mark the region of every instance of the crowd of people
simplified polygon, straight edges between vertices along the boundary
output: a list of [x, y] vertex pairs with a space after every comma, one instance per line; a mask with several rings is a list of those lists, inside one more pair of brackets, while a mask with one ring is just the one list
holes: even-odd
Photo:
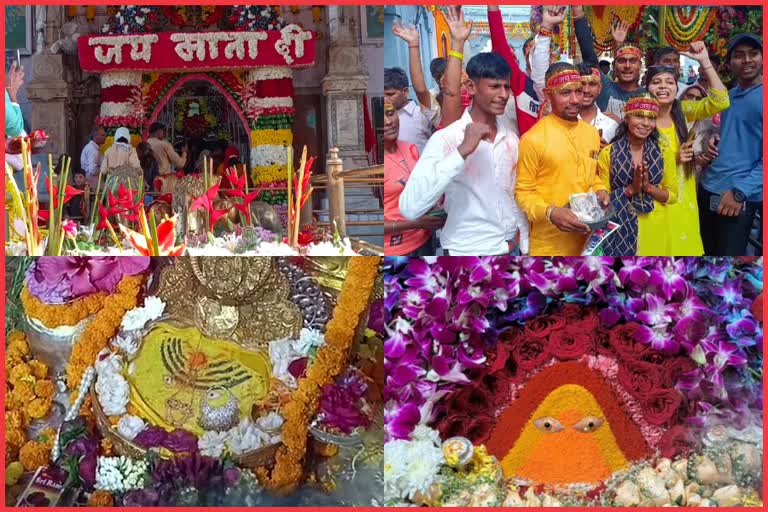
[[[718, 72], [719, 60], [709, 54], [703, 41], [693, 42], [685, 53], [670, 47], [657, 48], [650, 60], [636, 43], [627, 40], [629, 25], [619, 20], [613, 21], [613, 63], [598, 58], [590, 25], [582, 6], [570, 7], [581, 58], [578, 66], [561, 60], [550, 51], [554, 30], [565, 21], [567, 7], [546, 7], [535, 35], [524, 44], [524, 71], [509, 45], [498, 6], [487, 7], [492, 51], [475, 54], [464, 66], [464, 48], [472, 29], [458, 6], [445, 11], [451, 37], [448, 57], [432, 60], [428, 70], [439, 87], [427, 89], [417, 28], [395, 21], [392, 34], [408, 45], [410, 84], [403, 68], [385, 68], [385, 249], [387, 255], [481, 255], [524, 254], [547, 256], [582, 254], [591, 232], [588, 222], [571, 201], [589, 194], [618, 227], [602, 243], [601, 252], [614, 256], [639, 255], [658, 256], [747, 255], [756, 214], [762, 210], [762, 38], [747, 32], [729, 39], [724, 64], [734, 78], [727, 88]], [[681, 55], [698, 62], [699, 77], [692, 68], [681, 71]], [[417, 99], [408, 98], [411, 86]]]

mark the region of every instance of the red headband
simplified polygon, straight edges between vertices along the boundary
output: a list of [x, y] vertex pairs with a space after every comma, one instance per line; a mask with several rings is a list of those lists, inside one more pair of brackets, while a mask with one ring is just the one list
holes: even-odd
[[642, 59], [642, 53], [641, 49], [636, 46], [629, 44], [631, 45], [626, 45], [621, 47], [616, 51], [615, 58], [618, 58], [626, 54], [629, 54], [635, 56], [639, 59]]
[[654, 98], [644, 96], [638, 97], [630, 98], [625, 105], [624, 110], [625, 116], [630, 115], [649, 117], [654, 118], [658, 117], [659, 109], [659, 102]]
[[562, 89], [570, 85], [581, 85], [582, 81], [581, 75], [575, 69], [566, 69], [553, 75], [547, 80], [545, 89], [550, 91]]
[[601, 82], [601, 72], [596, 68], [591, 68], [591, 74], [587, 75], [581, 75], [582, 82]]

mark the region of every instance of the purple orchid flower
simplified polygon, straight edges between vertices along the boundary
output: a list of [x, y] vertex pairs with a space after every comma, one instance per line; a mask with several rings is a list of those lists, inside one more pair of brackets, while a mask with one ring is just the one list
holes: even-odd
[[644, 299], [647, 307], [644, 310], [637, 313], [636, 319], [650, 326], [665, 326], [671, 322], [674, 311], [674, 307], [668, 304], [658, 296], [649, 293], [645, 295]]
[[680, 348], [680, 343], [667, 331], [666, 327], [650, 327], [643, 325], [639, 325], [636, 331], [636, 340], [641, 343], [649, 345], [655, 350], [669, 354], [676, 354]]
[[384, 410], [385, 418], [385, 430], [386, 440], [393, 439], [409, 439], [410, 434], [421, 419], [419, 407], [412, 403], [400, 404], [388, 403]]
[[648, 284], [660, 291], [662, 295], [666, 300], [670, 300], [675, 294], [686, 296], [687, 282], [683, 276], [684, 266], [684, 261], [675, 261], [668, 258], [660, 258], [657, 268], [651, 269]]

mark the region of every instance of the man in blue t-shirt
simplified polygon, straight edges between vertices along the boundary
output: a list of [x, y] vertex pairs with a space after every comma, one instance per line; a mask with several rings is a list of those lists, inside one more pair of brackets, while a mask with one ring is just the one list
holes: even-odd
[[698, 194], [701, 233], [706, 255], [717, 256], [745, 256], [755, 213], [762, 210], [763, 130], [762, 40], [758, 35], [746, 33], [734, 36], [728, 43], [726, 61], [735, 77], [737, 85], [729, 91], [730, 107], [721, 114], [721, 136], [710, 140], [708, 155], [713, 159], [701, 176]]

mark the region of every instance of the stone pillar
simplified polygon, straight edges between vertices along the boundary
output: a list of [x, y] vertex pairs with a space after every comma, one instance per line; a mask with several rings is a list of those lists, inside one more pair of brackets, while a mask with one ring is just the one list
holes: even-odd
[[[350, 16], [346, 6], [328, 6], [329, 34], [328, 61], [328, 72], [322, 80], [322, 90], [325, 100], [327, 148], [338, 147], [346, 168], [356, 168], [369, 166], [364, 144], [363, 97], [367, 90], [368, 75], [363, 66], [359, 38], [359, 24], [356, 16]], [[359, 9], [359, 6], [350, 6], [350, 9]]]
[[69, 148], [68, 139], [70, 122], [74, 113], [70, 107], [71, 99], [71, 86], [66, 79], [65, 71], [64, 56], [60, 54], [39, 53], [32, 56], [32, 74], [30, 82], [26, 86], [26, 93], [32, 105], [30, 122], [32, 130], [43, 129], [49, 134], [49, 140], [45, 151], [52, 154], [56, 157], [61, 154], [67, 153]]

